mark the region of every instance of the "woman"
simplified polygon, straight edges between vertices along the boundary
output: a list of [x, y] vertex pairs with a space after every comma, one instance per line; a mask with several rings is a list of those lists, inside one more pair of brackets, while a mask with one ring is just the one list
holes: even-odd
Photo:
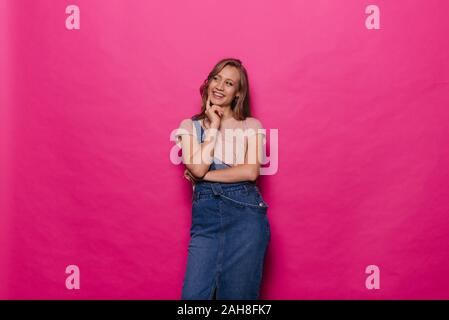
[[177, 133], [178, 144], [182, 149], [182, 156], [186, 169], [184, 175], [194, 186], [192, 201], [192, 221], [186, 271], [182, 291], [182, 300], [227, 299], [258, 299], [265, 255], [270, 238], [270, 229], [267, 217], [268, 206], [262, 197], [256, 183], [259, 173], [263, 150], [263, 130], [260, 121], [250, 116], [249, 101], [249, 90], [247, 72], [238, 59], [223, 59], [216, 64], [201, 87], [202, 105], [201, 112], [190, 119], [183, 120]]

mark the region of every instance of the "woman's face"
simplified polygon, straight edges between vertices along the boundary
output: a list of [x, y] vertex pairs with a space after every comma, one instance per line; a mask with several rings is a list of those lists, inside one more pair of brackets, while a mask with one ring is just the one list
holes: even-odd
[[227, 65], [216, 75], [210, 80], [208, 93], [212, 103], [213, 104], [221, 106], [230, 106], [235, 96], [238, 95], [240, 76], [239, 70], [235, 67]]

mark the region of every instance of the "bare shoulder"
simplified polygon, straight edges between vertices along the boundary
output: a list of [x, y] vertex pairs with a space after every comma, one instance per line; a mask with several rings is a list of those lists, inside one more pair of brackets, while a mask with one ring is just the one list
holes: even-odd
[[186, 118], [181, 121], [181, 126], [185, 126], [186, 125], [191, 126], [193, 122], [192, 119], [188, 118]]
[[262, 128], [262, 124], [260, 120], [254, 117], [247, 117], [246, 120], [246, 122], [249, 128], [253, 128], [257, 129]]
[[181, 120], [179, 127], [181, 129], [187, 130], [187, 131], [191, 132], [193, 127], [193, 123], [192, 119], [188, 118]]

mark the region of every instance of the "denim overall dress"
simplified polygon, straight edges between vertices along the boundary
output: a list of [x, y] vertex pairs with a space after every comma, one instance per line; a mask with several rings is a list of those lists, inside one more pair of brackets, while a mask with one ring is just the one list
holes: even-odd
[[[266, 251], [270, 240], [270, 228], [267, 216], [268, 205], [262, 197], [258, 187], [254, 182], [248, 181], [233, 183], [227, 183], [200, 181], [195, 186], [192, 197], [192, 217], [188, 250], [187, 265], [182, 290], [182, 300], [235, 299], [258, 300]], [[198, 120], [194, 121], [199, 143], [204, 140], [205, 132]], [[214, 158], [209, 170], [221, 169], [230, 166]]]

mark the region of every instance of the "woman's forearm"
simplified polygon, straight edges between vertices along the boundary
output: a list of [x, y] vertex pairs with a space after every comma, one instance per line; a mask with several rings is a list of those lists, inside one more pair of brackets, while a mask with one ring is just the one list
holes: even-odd
[[203, 180], [214, 182], [232, 183], [246, 181], [255, 181], [259, 175], [260, 166], [255, 164], [240, 164], [228, 168], [208, 171], [204, 176]]
[[187, 169], [197, 178], [203, 178], [208, 171], [210, 166], [213, 161], [214, 148], [216, 144], [218, 131], [214, 128], [205, 129], [206, 135], [203, 143], [199, 144], [199, 146], [192, 154], [190, 163], [186, 164]]

